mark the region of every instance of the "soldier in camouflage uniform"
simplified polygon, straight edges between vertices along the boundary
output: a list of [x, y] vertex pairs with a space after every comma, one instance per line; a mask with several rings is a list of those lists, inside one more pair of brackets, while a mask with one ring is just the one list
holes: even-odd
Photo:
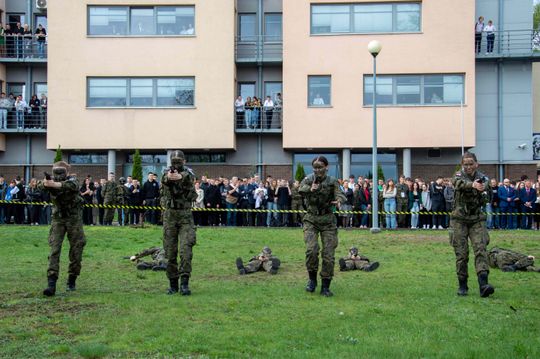
[[379, 266], [379, 262], [372, 262], [365, 256], [361, 255], [356, 247], [351, 247], [347, 256], [339, 260], [340, 271], [348, 271], [357, 269], [369, 272], [376, 270]]
[[457, 172], [452, 180], [455, 189], [454, 208], [451, 215], [450, 230], [450, 242], [454, 249], [456, 257], [456, 268], [459, 284], [458, 295], [463, 296], [468, 294], [467, 278], [468, 280], [469, 238], [473, 247], [475, 258], [475, 266], [478, 279], [481, 297], [487, 297], [494, 293], [494, 287], [488, 284], [489, 269], [486, 249], [489, 239], [486, 228], [486, 215], [482, 212], [482, 208], [489, 199], [487, 195], [490, 191], [488, 178], [478, 170], [478, 163], [475, 154], [467, 152], [462, 157], [462, 170]]
[[[408, 212], [409, 188], [405, 181], [405, 176], [399, 176], [399, 182], [396, 187], [397, 190], [396, 195], [397, 204], [396, 209], [397, 212]], [[398, 228], [408, 228], [407, 218], [407, 214], [400, 214], [397, 216], [398, 220]]]
[[303, 217], [304, 229], [304, 238], [306, 245], [306, 265], [309, 277], [306, 288], [307, 292], [314, 292], [317, 285], [317, 274], [319, 266], [319, 250], [318, 235], [320, 234], [322, 245], [322, 266], [320, 274], [322, 281], [321, 294], [328, 297], [333, 295], [329, 288], [334, 273], [335, 251], [338, 244], [336, 218], [333, 212], [334, 205], [345, 202], [346, 198], [340, 189], [337, 179], [327, 176], [328, 166], [328, 160], [323, 156], [318, 156], [312, 161], [313, 173], [306, 177], [301, 183], [299, 191], [307, 208], [307, 213]]
[[[163, 217], [164, 247], [168, 261], [167, 270], [167, 276], [170, 282], [169, 294], [174, 294], [179, 292], [178, 280], [181, 279], [180, 294], [185, 295], [191, 295], [188, 284], [191, 272], [192, 248], [196, 243], [196, 233], [191, 208], [192, 203], [198, 197], [194, 187], [195, 177], [193, 171], [185, 166], [185, 158], [183, 152], [179, 150], [174, 150], [171, 155], [171, 168], [162, 176], [161, 199], [161, 204], [164, 209]], [[180, 267], [177, 260], [178, 251], [180, 256]]]
[[260, 253], [256, 256], [251, 258], [249, 262], [244, 266], [242, 259], [240, 257], [236, 259], [236, 265], [240, 275], [242, 275], [256, 272], [262, 269], [269, 273], [273, 275], [276, 274], [280, 266], [280, 260], [276, 257], [272, 255], [272, 251], [269, 247], [265, 246]]
[[540, 268], [534, 267], [534, 256], [522, 254], [508, 249], [494, 247], [488, 253], [488, 260], [490, 267], [497, 268], [501, 269], [504, 272], [527, 271], [536, 272], [540, 272]]
[[[302, 197], [299, 191], [299, 187], [300, 185], [299, 181], [295, 181], [291, 189], [291, 210], [296, 211], [304, 211]], [[292, 213], [293, 226], [298, 226], [302, 223], [303, 213]]]
[[[117, 195], [117, 185], [115, 182], [115, 174], [111, 172], [108, 177], [108, 181], [103, 185], [102, 190], [103, 204], [112, 206], [116, 205]], [[114, 217], [115, 208], [104, 208], [104, 225], [111, 225]]]
[[[120, 177], [117, 184], [116, 193], [116, 197], [115, 204], [121, 206], [128, 205], [129, 196], [129, 189], [125, 186], [126, 180], [124, 177]], [[119, 225], [127, 225], [129, 222], [128, 209], [118, 208], [118, 221]]]
[[[130, 261], [137, 262], [137, 269], [144, 270], [151, 269], [155, 271], [166, 270], [167, 265], [167, 261], [164, 249], [159, 247], [152, 247], [147, 249], [146, 249], [141, 252], [129, 257]], [[140, 259], [151, 255], [152, 261], [141, 261]]]
[[66, 233], [70, 245], [67, 290], [73, 292], [76, 288], [76, 280], [80, 273], [83, 249], [86, 243], [82, 221], [82, 210], [83, 200], [79, 193], [79, 185], [76, 179], [67, 176], [69, 166], [66, 162], [61, 161], [54, 163], [52, 171], [53, 176], [50, 180], [46, 178], [38, 183], [38, 188], [49, 193], [53, 205], [51, 226], [48, 241], [50, 248], [49, 261], [49, 265], [47, 273], [48, 279], [48, 287], [42, 292], [46, 296], [54, 296], [56, 291], [56, 284], [59, 273], [59, 266], [62, 244]]

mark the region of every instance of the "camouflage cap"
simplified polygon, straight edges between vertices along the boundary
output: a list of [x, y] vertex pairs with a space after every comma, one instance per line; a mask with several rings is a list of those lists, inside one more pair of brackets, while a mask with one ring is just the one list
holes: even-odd
[[175, 150], [171, 152], [171, 160], [176, 159], [185, 159], [185, 157], [183, 151], [179, 150]]
[[350, 252], [353, 253], [358, 253], [358, 248], [353, 246], [353, 247], [350, 248]]
[[119, 181], [121, 184], [125, 184], [126, 183], [126, 179], [124, 177], [120, 177], [119, 180]]
[[262, 252], [266, 254], [270, 254], [272, 253], [271, 249], [267, 246], [265, 246], [264, 248], [263, 246]]

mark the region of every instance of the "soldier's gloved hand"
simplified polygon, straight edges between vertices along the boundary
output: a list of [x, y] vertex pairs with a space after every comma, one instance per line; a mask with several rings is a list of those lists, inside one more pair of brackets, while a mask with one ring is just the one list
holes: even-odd
[[169, 180], [176, 181], [180, 180], [182, 179], [182, 175], [176, 172], [172, 173], [173, 172], [169, 172], [167, 173], [167, 177]]
[[131, 256], [130, 259], [131, 261], [135, 261], [137, 259], [136, 256]]

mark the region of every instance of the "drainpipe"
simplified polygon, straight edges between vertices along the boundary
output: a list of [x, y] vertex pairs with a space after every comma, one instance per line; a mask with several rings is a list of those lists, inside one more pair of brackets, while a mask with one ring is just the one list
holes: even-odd
[[24, 176], [26, 184], [28, 184], [30, 180], [31, 155], [31, 137], [30, 135], [26, 135], [26, 163]]
[[498, 165], [499, 181], [503, 180], [505, 175], [504, 168], [504, 154], [503, 147], [504, 143], [503, 138], [503, 66], [502, 61], [499, 60], [497, 64], [497, 77], [498, 81], [497, 88], [497, 110], [498, 132], [497, 136], [498, 142]]

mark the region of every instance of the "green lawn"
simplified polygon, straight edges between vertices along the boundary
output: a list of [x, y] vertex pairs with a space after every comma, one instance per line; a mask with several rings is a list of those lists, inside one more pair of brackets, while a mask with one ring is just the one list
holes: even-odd
[[[337, 256], [344, 255], [350, 245], [356, 244], [369, 258], [381, 262], [381, 267], [376, 272], [337, 272], [332, 287], [335, 297], [327, 298], [305, 292], [304, 244], [301, 229], [198, 229], [198, 245], [194, 249], [192, 297], [165, 295], [168, 282], [163, 272], [137, 271], [132, 263], [121, 258], [161, 242], [161, 227], [149, 227], [145, 229], [85, 227], [88, 243], [84, 253], [83, 268], [76, 293], [65, 293], [68, 241], [62, 254], [60, 287], [55, 298], [45, 298], [40, 294], [46, 284], [48, 227], [2, 226], [0, 230], [0, 357], [5, 358], [191, 357], [198, 358], [540, 358], [540, 274], [491, 272], [490, 280], [497, 290], [489, 299], [480, 299], [475, 275], [470, 280], [470, 296], [462, 298], [456, 296], [457, 281], [454, 272], [454, 255], [445, 231], [386, 232], [373, 236], [366, 231], [341, 231]], [[238, 276], [234, 263], [237, 255], [246, 259], [260, 250], [263, 245], [269, 245], [282, 262], [282, 268], [275, 277], [262, 272], [247, 276]], [[514, 231], [510, 232], [492, 232], [492, 245], [508, 247], [540, 257], [540, 235], [536, 232]]]

